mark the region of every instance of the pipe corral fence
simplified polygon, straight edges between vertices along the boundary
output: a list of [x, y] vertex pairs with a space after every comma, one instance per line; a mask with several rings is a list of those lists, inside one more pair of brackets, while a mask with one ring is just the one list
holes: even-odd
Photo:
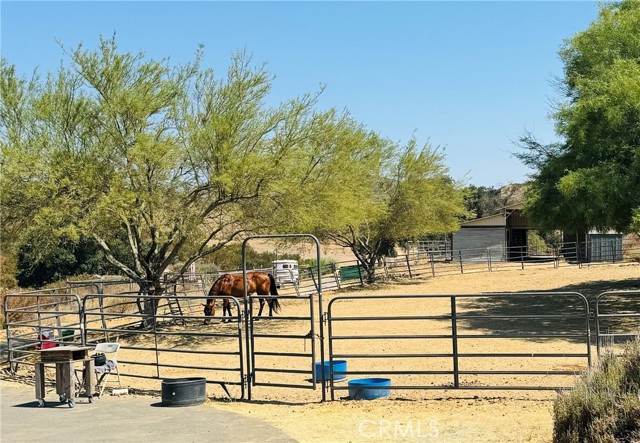
[[[328, 305], [329, 351], [331, 373], [330, 379], [331, 398], [335, 399], [335, 391], [349, 389], [334, 383], [334, 376], [395, 376], [405, 383], [388, 387], [360, 386], [373, 389], [410, 389], [557, 390], [569, 385], [520, 385], [505, 381], [501, 385], [486, 379], [493, 376], [511, 379], [521, 376], [542, 376], [546, 381], [561, 376], [574, 376], [579, 370], [557, 369], [569, 360], [577, 368], [583, 369], [591, 366], [591, 345], [588, 300], [580, 293], [539, 292], [533, 293], [454, 294], [450, 295], [383, 295], [335, 297]], [[514, 299], [531, 301], [530, 308], [525, 312], [490, 311], [495, 306]], [[357, 315], [358, 308], [367, 304], [377, 304], [380, 313], [375, 315]], [[345, 335], [340, 332], [341, 325], [359, 323], [363, 333]], [[407, 334], [407, 324], [417, 322], [424, 325], [425, 334]], [[333, 363], [336, 359], [350, 361], [349, 371], [333, 372]], [[513, 339], [526, 339], [529, 345], [526, 351], [512, 352]], [[395, 353], [394, 348], [399, 341], [412, 343], [412, 352]], [[474, 364], [480, 360], [498, 364], [496, 370], [476, 369]], [[494, 352], [476, 352], [475, 345], [479, 342], [490, 342]], [[571, 346], [558, 350], [556, 344], [547, 345], [557, 339], [573, 341]], [[419, 361], [422, 369], [413, 369]], [[550, 364], [539, 363], [548, 359]]]
[[640, 291], [609, 291], [601, 294], [597, 297], [595, 304], [596, 328], [596, 340], [598, 357], [600, 356], [603, 348], [610, 348], [616, 345], [616, 342], [625, 342], [634, 338], [640, 336]]
[[[594, 341], [599, 354], [602, 347], [640, 335], [640, 291], [606, 292], [596, 298], [593, 313], [586, 298], [580, 294], [551, 292], [424, 295], [336, 296], [324, 313], [317, 293], [280, 292], [279, 299], [298, 304], [298, 315], [256, 317], [253, 313], [255, 300], [272, 296], [247, 296], [247, 303], [229, 296], [216, 296], [219, 305], [224, 297], [231, 303], [235, 314], [225, 322], [221, 317], [211, 317], [211, 323], [205, 326], [202, 304], [206, 302], [207, 278], [190, 274], [170, 282], [161, 297], [129, 291], [131, 282], [82, 282], [59, 289], [6, 295], [4, 305], [10, 369], [34, 364], [41, 348], [59, 345], [90, 345], [103, 341], [118, 341], [121, 345], [118, 357], [121, 375], [133, 379], [154, 379], [204, 376], [216, 396], [249, 399], [251, 386], [313, 390], [320, 388], [323, 401], [329, 392], [333, 400], [337, 392], [348, 388], [334, 380], [334, 376], [394, 376], [392, 389], [409, 390], [433, 389], [548, 390], [570, 387], [575, 375], [592, 364], [591, 345]], [[326, 327], [328, 331], [328, 361], [349, 360], [349, 369], [339, 374], [330, 363], [330, 374], [314, 375], [314, 363], [324, 360], [323, 335]], [[399, 352], [394, 349], [399, 342], [413, 346], [412, 350]], [[406, 332], [416, 323], [423, 326], [424, 333]], [[196, 363], [188, 364], [180, 356], [197, 355]], [[510, 349], [514, 341], [526, 343], [521, 350]], [[313, 288], [322, 289], [324, 280], [317, 278]], [[362, 305], [369, 308], [368, 315], [361, 314]], [[343, 325], [351, 325], [349, 332], [340, 331]], [[519, 377], [527, 377], [527, 383], [518, 383]], [[122, 290], [118, 295], [102, 292]], [[595, 329], [595, 341], [591, 339], [591, 329]]]

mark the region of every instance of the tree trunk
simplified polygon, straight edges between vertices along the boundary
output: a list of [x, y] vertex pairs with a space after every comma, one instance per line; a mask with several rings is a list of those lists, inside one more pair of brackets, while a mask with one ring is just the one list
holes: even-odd
[[366, 268], [367, 276], [366, 276], [368, 285], [369, 284], [371, 284], [375, 282], [375, 266], [367, 266]]
[[366, 283], [371, 284], [375, 282], [375, 273], [376, 267], [375, 265], [376, 261], [376, 257], [371, 256], [365, 260], [361, 260], [362, 265], [366, 273]]
[[141, 325], [141, 329], [147, 329], [155, 327], [156, 323], [156, 316], [159, 303], [159, 297], [165, 292], [165, 288], [162, 285], [159, 278], [154, 278], [151, 283], [148, 281], [138, 282], [140, 289], [140, 294], [150, 296], [148, 297], [144, 297], [144, 305], [140, 313], [142, 314], [143, 318]]

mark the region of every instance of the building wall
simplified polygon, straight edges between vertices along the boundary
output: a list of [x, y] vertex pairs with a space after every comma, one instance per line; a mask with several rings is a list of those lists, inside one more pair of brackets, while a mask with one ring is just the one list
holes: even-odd
[[623, 259], [622, 248], [622, 234], [612, 234], [588, 233], [587, 252], [588, 262], [605, 262], [620, 261]]
[[525, 216], [521, 210], [514, 210], [507, 218], [507, 226], [512, 228], [533, 229], [531, 225], [527, 216]]
[[506, 220], [504, 214], [500, 213], [501, 214], [497, 214], [473, 220], [466, 221], [462, 223], [462, 227], [495, 227], [506, 226]]
[[463, 260], [472, 259], [486, 258], [487, 254], [487, 249], [489, 249], [492, 259], [497, 261], [503, 259], [505, 236], [505, 227], [488, 227], [468, 228], [463, 226], [461, 229], [453, 233], [453, 243], [452, 247], [453, 251], [454, 259], [458, 256], [458, 251], [462, 251]]

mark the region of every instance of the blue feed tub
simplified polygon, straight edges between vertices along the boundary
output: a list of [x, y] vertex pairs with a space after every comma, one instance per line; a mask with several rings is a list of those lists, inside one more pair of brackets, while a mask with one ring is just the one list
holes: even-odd
[[[323, 364], [319, 362], [315, 363], [314, 378], [316, 383], [322, 382], [322, 374], [321, 372], [324, 365], [324, 376], [326, 381], [330, 381], [330, 361], [325, 361], [323, 366]], [[346, 374], [335, 374], [337, 372], [347, 372], [347, 360], [333, 360], [333, 370], [334, 374], [333, 378], [334, 381], [338, 380], [342, 380], [346, 378]]]
[[348, 382], [349, 394], [349, 399], [361, 399], [370, 400], [390, 396], [390, 389], [385, 387], [391, 387], [391, 380], [387, 378], [364, 378], [362, 379], [356, 379]]

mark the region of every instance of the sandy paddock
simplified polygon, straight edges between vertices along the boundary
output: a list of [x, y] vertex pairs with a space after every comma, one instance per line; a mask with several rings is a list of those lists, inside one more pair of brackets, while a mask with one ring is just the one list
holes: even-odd
[[[553, 391], [516, 391], [466, 390], [392, 391], [391, 398], [372, 401], [341, 400], [348, 392], [336, 391], [337, 402], [320, 403], [321, 391], [253, 386], [253, 402], [225, 401], [221, 389], [211, 385], [208, 406], [238, 412], [263, 419], [301, 441], [422, 441], [455, 442], [551, 441]], [[340, 293], [325, 292], [325, 312], [332, 297], [348, 295], [433, 294], [540, 291], [577, 291], [590, 298], [608, 289], [639, 289], [640, 265], [613, 265], [606, 266], [543, 268], [444, 276], [418, 281], [404, 281]], [[542, 339], [493, 338], [460, 340], [460, 353], [585, 353], [586, 345], [578, 339]], [[334, 302], [333, 316], [365, 315], [449, 315], [449, 299], [426, 299], [386, 302], [354, 299]], [[161, 362], [206, 367], [236, 365], [237, 356], [173, 353], [171, 349], [195, 349], [238, 350], [238, 344], [235, 338], [178, 338], [167, 335], [159, 344], [168, 351], [161, 353]], [[336, 354], [376, 353], [380, 354], [451, 353], [451, 341], [447, 339], [394, 339], [385, 341], [343, 340], [334, 342]], [[475, 298], [460, 300], [458, 314], [480, 315], [512, 313], [580, 313], [581, 306], [549, 298], [538, 306], [531, 306], [532, 300], [525, 298], [517, 302], [496, 298], [490, 300]], [[400, 322], [334, 322], [334, 335], [381, 334], [450, 334], [450, 320], [409, 320]], [[579, 370], [586, 367], [586, 358], [464, 358], [460, 360], [460, 370]], [[489, 334], [519, 331], [580, 331], [580, 323], [532, 320], [501, 321], [481, 319], [460, 320], [459, 334]], [[372, 359], [348, 359], [349, 370], [451, 370], [452, 358]], [[467, 386], [520, 385], [571, 386], [575, 376], [503, 375], [461, 375], [460, 383]], [[298, 321], [262, 321], [257, 324], [257, 333], [304, 335], [309, 332], [309, 324]], [[269, 352], [278, 351], [305, 353], [310, 351], [310, 340], [258, 339], [256, 349]], [[451, 375], [391, 375], [393, 385], [450, 385]], [[311, 359], [258, 356], [255, 366], [263, 368], [309, 369]], [[139, 349], [122, 349], [119, 356], [121, 361], [152, 361], [153, 353], [141, 351], [152, 337], [139, 336], [125, 344]], [[258, 381], [311, 385], [307, 375], [264, 373], [257, 374]], [[308, 315], [310, 305], [304, 300], [285, 300], [282, 316]], [[132, 388], [155, 391], [159, 390], [159, 380], [125, 377], [122, 382]], [[162, 377], [212, 375], [212, 371], [163, 369]], [[193, 320], [190, 329], [211, 328], [219, 332], [233, 332], [238, 325], [224, 324], [205, 326]], [[122, 371], [154, 376], [154, 368], [122, 364]], [[238, 381], [238, 373], [221, 371], [212, 377], [227, 381]], [[239, 387], [231, 386], [233, 396], [240, 396]]]

